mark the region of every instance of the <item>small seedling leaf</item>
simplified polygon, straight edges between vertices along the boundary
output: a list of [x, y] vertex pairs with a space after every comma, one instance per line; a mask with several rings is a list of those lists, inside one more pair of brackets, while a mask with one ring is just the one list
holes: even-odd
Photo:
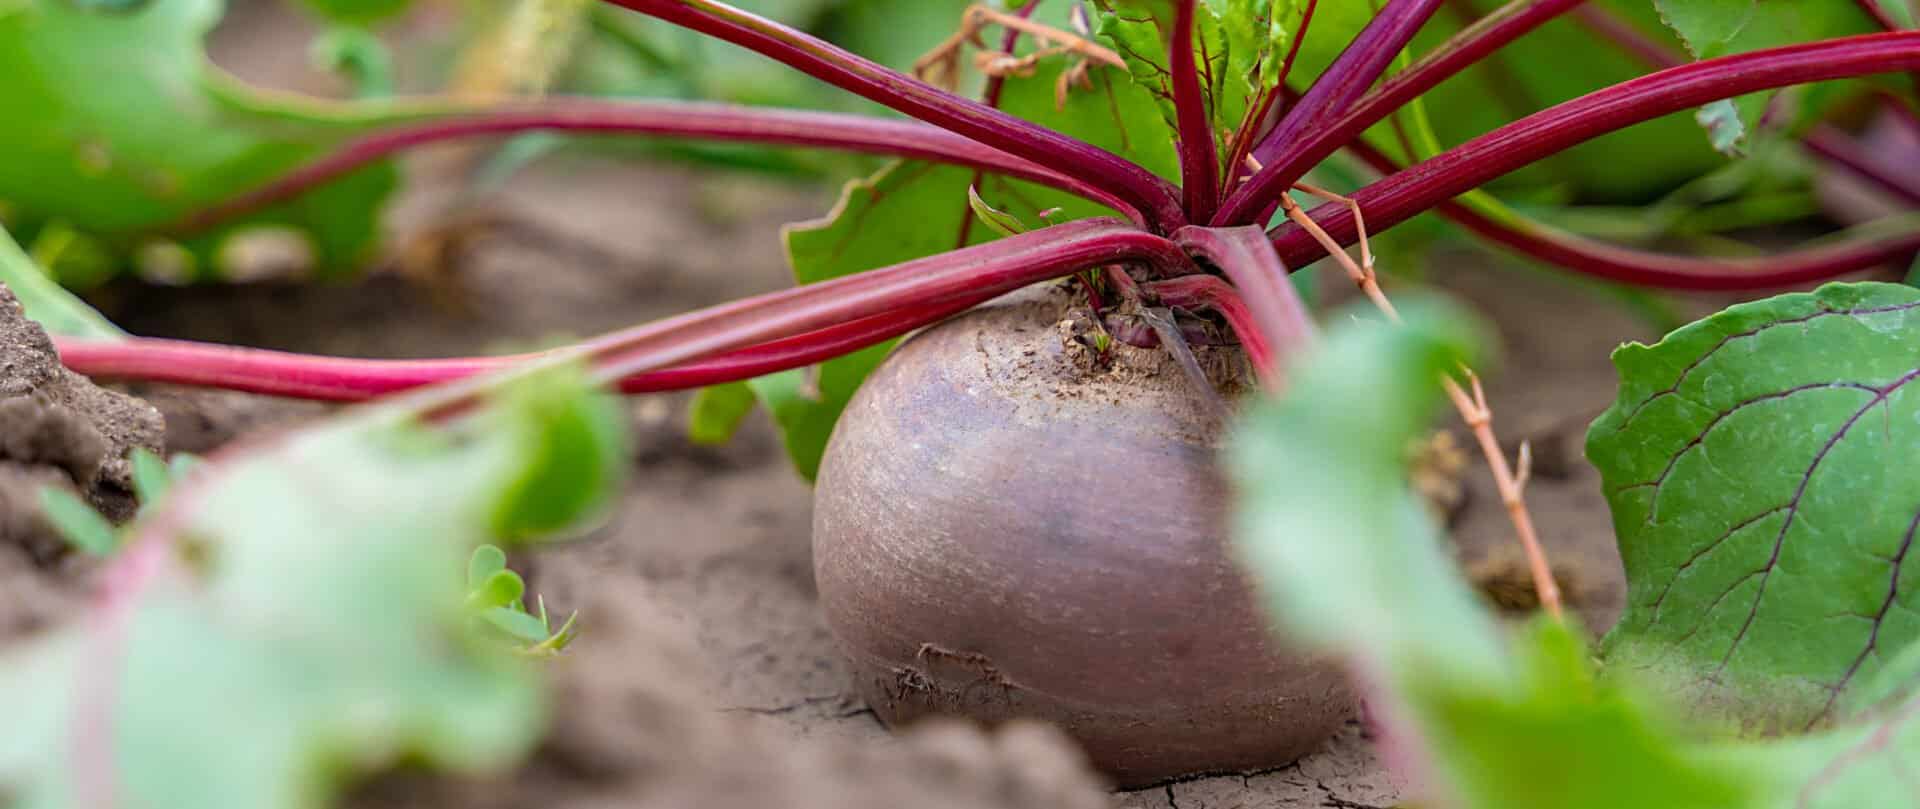
[[174, 473], [167, 462], [154, 453], [144, 448], [135, 448], [130, 455], [132, 470], [132, 481], [136, 495], [142, 504], [153, 503], [163, 498], [172, 485]]
[[525, 583], [518, 574], [510, 570], [499, 570], [491, 574], [469, 593], [467, 602], [470, 609], [489, 611], [506, 608], [516, 607], [525, 591]]
[[495, 545], [485, 544], [475, 549], [469, 560], [467, 578], [467, 585], [470, 591], [477, 590], [495, 574], [507, 569], [507, 558], [504, 550]]
[[518, 641], [531, 645], [537, 645], [548, 640], [551, 634], [547, 624], [539, 618], [520, 610], [497, 606], [485, 610], [480, 614], [488, 623]]
[[[562, 626], [549, 637], [528, 651], [532, 653], [548, 655], [556, 654], [562, 651], [578, 637], [579, 633], [577, 626], [579, 614], [577, 611], [569, 614]], [[542, 602], [540, 620], [543, 626], [551, 626], [543, 603]]]
[[70, 544], [87, 553], [97, 556], [111, 555], [118, 548], [120, 540], [115, 528], [91, 506], [70, 492], [63, 489], [47, 487], [41, 490], [41, 507], [43, 515]]
[[387, 98], [394, 94], [394, 79], [391, 53], [385, 43], [371, 31], [354, 25], [342, 25], [331, 28], [315, 40], [310, 49], [312, 62], [321, 70], [342, 75], [352, 87], [354, 97], [366, 99]]
[[1016, 235], [1028, 231], [1027, 226], [1017, 216], [993, 207], [980, 196], [977, 187], [970, 185], [967, 190], [969, 206], [980, 222], [986, 225], [1002, 236]]
[[1673, 333], [1655, 345], [1628, 344], [1613, 355], [1622, 380], [1618, 401], [1591, 427], [1586, 453], [1601, 472], [1630, 585], [1626, 612], [1603, 646], [1610, 665], [1641, 670], [1700, 712], [1760, 730], [1801, 729], [1833, 718], [1852, 686], [1875, 675], [1895, 652], [1920, 639], [1912, 546], [1920, 512], [1920, 469], [1909, 462], [1920, 433], [1920, 321], [1920, 290], [1898, 284], [1840, 284], [1736, 306]]

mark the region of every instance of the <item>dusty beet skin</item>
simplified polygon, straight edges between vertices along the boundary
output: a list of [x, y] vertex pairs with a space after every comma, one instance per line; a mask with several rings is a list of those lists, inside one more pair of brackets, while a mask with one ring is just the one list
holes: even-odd
[[[1213, 460], [1222, 425], [1165, 352], [1118, 346], [1104, 364], [1072, 337], [1071, 305], [1058, 287], [1022, 292], [922, 332], [901, 345], [861, 388], [840, 420], [820, 470], [814, 520], [814, 558], [820, 597], [832, 630], [854, 663], [859, 689], [881, 719], [895, 726], [929, 715], [956, 714], [991, 722], [1022, 716], [1057, 722], [1084, 746], [1093, 762], [1126, 787], [1198, 773], [1258, 770], [1287, 764], [1321, 745], [1352, 711], [1353, 699], [1335, 666], [1287, 649], [1272, 636], [1224, 543], [1228, 493]], [[1245, 364], [1232, 349], [1200, 349], [1202, 361], [1231, 394]]]

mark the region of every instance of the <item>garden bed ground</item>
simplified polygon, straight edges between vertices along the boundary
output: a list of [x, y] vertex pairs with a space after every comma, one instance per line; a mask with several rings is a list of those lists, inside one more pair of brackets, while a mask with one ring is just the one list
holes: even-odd
[[[1074, 764], [1039, 735], [1014, 734], [993, 748], [965, 733], [934, 734], [896, 745], [855, 696], [816, 606], [809, 559], [809, 490], [790, 470], [771, 428], [757, 415], [730, 446], [703, 449], [683, 438], [684, 395], [631, 400], [636, 442], [632, 478], [608, 524], [590, 536], [531, 556], [531, 587], [554, 605], [581, 611], [582, 639], [555, 666], [559, 723], [527, 769], [475, 784], [392, 777], [358, 795], [359, 805], [536, 806], [1099, 806], [1102, 801]], [[98, 298], [108, 314], [136, 333], [360, 356], [427, 356], [524, 349], [785, 285], [777, 225], [821, 213], [831, 200], [828, 191], [573, 156], [544, 162], [457, 216], [432, 182], [418, 183], [392, 219], [396, 233], [417, 235], [455, 218], [483, 223], [449, 230], [458, 246], [427, 281], [386, 271], [354, 284], [177, 289], [118, 286]], [[1596, 476], [1578, 455], [1585, 425], [1613, 396], [1607, 353], [1618, 340], [1649, 337], [1648, 328], [1603, 297], [1572, 294], [1559, 282], [1475, 254], [1442, 263], [1432, 278], [1501, 323], [1505, 359], [1489, 383], [1503, 436], [1533, 441], [1535, 464], [1530, 498], [1573, 604], [1592, 627], [1605, 627], [1618, 612], [1623, 587]], [[1399, 797], [1355, 724], [1323, 752], [1277, 772], [1191, 780], [1123, 795], [1126, 807], [1388, 807]], [[142, 388], [167, 416], [169, 446], [203, 452], [239, 432], [297, 422], [327, 409], [242, 396]], [[1469, 495], [1453, 532], [1463, 563], [1495, 599], [1523, 604], [1530, 591], [1501, 508], [1476, 461], [1465, 474]], [[74, 562], [40, 568], [10, 547], [0, 549], [0, 627], [36, 625], [84, 586]], [[278, 52], [261, 69], [297, 71], [300, 48], [264, 45], [254, 33], [287, 30], [277, 22], [229, 39], [239, 57]], [[428, 175], [445, 154], [415, 162], [416, 174]]]

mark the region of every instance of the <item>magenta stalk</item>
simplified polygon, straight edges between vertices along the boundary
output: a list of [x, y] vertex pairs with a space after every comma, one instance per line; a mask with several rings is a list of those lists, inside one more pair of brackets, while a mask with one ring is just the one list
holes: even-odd
[[[153, 338], [96, 341], [54, 338], [64, 366], [95, 379], [161, 382], [317, 401], [358, 402], [409, 389], [494, 372], [541, 359], [541, 354], [420, 360], [364, 359], [310, 355], [272, 350]], [[963, 299], [940, 306], [910, 307], [730, 352], [713, 358], [622, 378], [617, 384], [621, 393], [636, 394], [689, 389], [742, 380], [809, 365], [878, 344], [977, 305], [985, 299]]]
[[1022, 286], [1102, 264], [1139, 261], [1182, 275], [1195, 269], [1176, 244], [1117, 221], [1095, 219], [1069, 223], [915, 261], [747, 299], [615, 332], [567, 349], [530, 355], [439, 360], [373, 360], [325, 357], [155, 339], [104, 342], [60, 340], [62, 361], [79, 373], [120, 379], [173, 382], [319, 400], [355, 401], [436, 383], [462, 380], [533, 363], [580, 358], [594, 361], [597, 377], [633, 393], [688, 388], [747, 378], [817, 362], [893, 338]]
[[[1275, 126], [1250, 152], [1258, 163], [1270, 166], [1285, 153], [1309, 139], [1328, 117], [1343, 115], [1375, 83], [1410, 40], [1440, 7], [1441, 0], [1391, 0], [1286, 112]], [[1272, 182], [1262, 183], [1260, 176], [1270, 176], [1271, 168], [1262, 168], [1252, 181], [1235, 190], [1209, 222], [1216, 225], [1240, 224], [1262, 201], [1269, 202], [1274, 198], [1253, 196]]]
[[1311, 316], [1289, 277], [1289, 272], [1258, 227], [1246, 226], [1232, 229], [1189, 227], [1175, 233], [1176, 243], [1219, 268], [1239, 292], [1250, 312], [1253, 326], [1261, 333], [1265, 345], [1271, 347], [1267, 364], [1261, 367], [1270, 388], [1276, 389], [1284, 382], [1287, 360], [1313, 342], [1315, 330]]
[[1801, 144], [1810, 152], [1870, 183], [1897, 198], [1906, 205], [1920, 207], [1920, 184], [1905, 176], [1887, 170], [1879, 160], [1850, 135], [1830, 125], [1822, 124], [1817, 126], [1804, 137]]
[[1668, 255], [1610, 245], [1537, 226], [1517, 227], [1496, 222], [1451, 201], [1439, 207], [1441, 214], [1487, 240], [1502, 244], [1524, 255], [1590, 276], [1647, 287], [1696, 291], [1744, 291], [1779, 288], [1828, 279], [1905, 260], [1920, 251], [1920, 232], [1909, 232], [1872, 239], [1859, 239], [1823, 246], [1803, 248], [1762, 258], [1711, 258]]
[[413, 147], [454, 139], [541, 131], [598, 134], [630, 134], [822, 148], [896, 156], [962, 165], [1032, 181], [1082, 196], [1137, 218], [1141, 214], [1129, 203], [1092, 184], [926, 124], [853, 115], [674, 101], [621, 102], [579, 99], [560, 99], [528, 105], [500, 108], [397, 127], [360, 138], [261, 187], [197, 213], [169, 229], [177, 233], [200, 230], [290, 198], [369, 163]]
[[[1920, 187], [1902, 177], [1887, 171], [1841, 130], [1828, 124], [1819, 124], [1802, 138], [1802, 146], [1814, 155], [1867, 181], [1910, 204], [1920, 204]], [[1616, 48], [1654, 68], [1667, 68], [1687, 63], [1684, 55], [1663, 43], [1653, 39], [1626, 21], [1599, 6], [1582, 6], [1576, 13], [1581, 23], [1613, 44]], [[1890, 98], [1889, 107], [1904, 112], [1905, 102]]]
[[1218, 313], [1235, 334], [1262, 384], [1269, 390], [1278, 391], [1281, 386], [1273, 348], [1269, 345], [1266, 335], [1242, 297], [1231, 284], [1217, 276], [1196, 274], [1144, 284], [1143, 290], [1168, 306], [1194, 310], [1208, 309]]
[[1218, 203], [1221, 167], [1194, 50], [1194, 35], [1197, 0], [1176, 0], [1174, 25], [1169, 40], [1169, 72], [1178, 128], [1178, 147], [1186, 212], [1189, 221], [1208, 221]]
[[[1794, 84], [1910, 70], [1920, 67], [1920, 31], [1857, 36], [1752, 52], [1678, 66], [1591, 93], [1514, 122], [1366, 187], [1354, 195], [1366, 211], [1369, 227], [1385, 229], [1520, 167], [1583, 142], [1641, 122], [1717, 100]], [[1322, 253], [1309, 234], [1288, 224], [1270, 233], [1281, 259], [1295, 267]], [[1355, 240], [1355, 222], [1343, 205], [1327, 204], [1313, 211], [1315, 219], [1342, 243]], [[1742, 288], [1739, 278], [1729, 278], [1721, 288]]]
[[608, 335], [582, 346], [594, 357], [600, 377], [609, 381], [895, 310], [904, 306], [933, 306], [960, 300], [993, 297], [1039, 281], [1065, 276], [1086, 267], [1141, 261], [1173, 276], [1195, 271], [1192, 262], [1173, 242], [1114, 219], [1091, 219], [1067, 223], [884, 268], [732, 302]]
[[[1597, 242], [1530, 222], [1511, 222], [1492, 219], [1451, 200], [1436, 207], [1436, 212], [1484, 239], [1505, 246], [1521, 255], [1589, 276], [1653, 288], [1702, 291], [1739, 291], [1782, 287], [1835, 277], [1907, 259], [1920, 249], [1920, 231], [1797, 249], [1761, 258], [1714, 258], [1665, 254]], [[1355, 144], [1350, 150], [1382, 172], [1399, 170], [1394, 160], [1365, 144]]]
[[792, 28], [713, 0], [606, 0], [613, 3], [760, 53], [809, 75], [883, 105], [1000, 150], [1081, 179], [1123, 199], [1146, 214], [1156, 226], [1168, 232], [1186, 222], [1178, 189], [1145, 169], [1113, 153], [976, 102], [939, 89]]
[[1314, 165], [1435, 86], [1585, 0], [1514, 0], [1464, 29], [1412, 65], [1356, 101], [1348, 111], [1337, 114], [1332, 122], [1319, 121], [1312, 131], [1286, 148], [1269, 153], [1260, 172], [1232, 193], [1213, 219], [1218, 224], [1240, 224], [1270, 209], [1278, 194], [1300, 179]]

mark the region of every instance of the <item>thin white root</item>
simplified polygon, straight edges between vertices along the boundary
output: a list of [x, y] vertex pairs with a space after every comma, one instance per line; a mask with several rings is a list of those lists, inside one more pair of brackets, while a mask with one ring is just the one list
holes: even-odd
[[1345, 206], [1352, 212], [1355, 218], [1358, 245], [1361, 255], [1361, 267], [1371, 275], [1375, 266], [1375, 259], [1370, 247], [1368, 233], [1362, 209], [1356, 200], [1303, 182], [1296, 182], [1293, 187], [1302, 191]]
[[[1478, 375], [1463, 366], [1460, 370], [1471, 388], [1470, 394], [1451, 376], [1442, 377], [1446, 393], [1476, 438], [1527, 559], [1539, 602], [1548, 613], [1557, 619], [1563, 615], [1562, 597], [1524, 499], [1524, 487], [1531, 470], [1531, 450], [1523, 443], [1520, 458], [1520, 474], [1514, 474], [1492, 428], [1492, 413]], [[1345, 270], [1366, 297], [1394, 323], [1402, 322], [1398, 313], [1379, 286], [1360, 208], [1356, 200], [1303, 184], [1295, 184], [1296, 189], [1346, 205], [1354, 212], [1362, 259], [1358, 262], [1286, 193], [1281, 193], [1280, 204], [1288, 219], [1307, 231]]]

